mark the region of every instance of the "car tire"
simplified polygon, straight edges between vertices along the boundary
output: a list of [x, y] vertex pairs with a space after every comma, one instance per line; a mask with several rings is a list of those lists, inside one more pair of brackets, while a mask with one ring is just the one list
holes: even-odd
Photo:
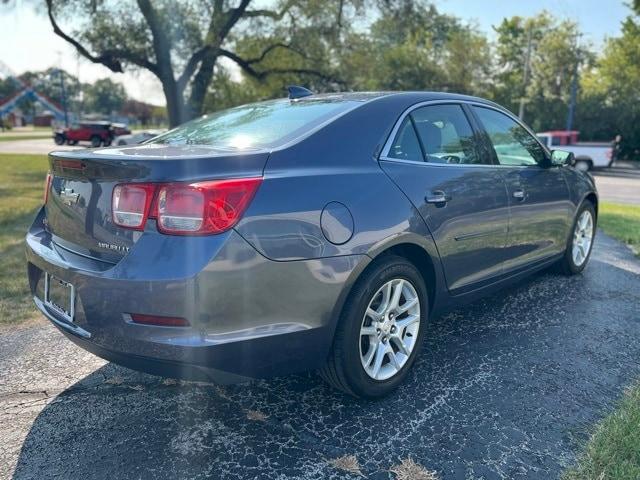
[[[403, 382], [419, 353], [427, 324], [429, 299], [424, 279], [416, 267], [405, 258], [393, 254], [381, 258], [370, 265], [356, 282], [343, 308], [335, 333], [332, 347], [326, 363], [319, 373], [328, 384], [355, 397], [378, 398], [388, 395]], [[395, 317], [389, 315], [393, 314], [392, 302], [385, 303], [385, 293], [390, 287], [392, 293], [387, 293], [387, 299], [392, 300], [398, 286], [401, 290]], [[376, 321], [367, 313], [370, 306], [372, 310], [378, 310], [384, 315], [376, 316], [381, 322]], [[401, 309], [412, 303], [416, 298], [417, 306], [399, 314]], [[398, 342], [402, 342], [406, 353], [402, 353]], [[378, 333], [371, 335], [364, 333], [365, 329]], [[382, 357], [377, 353], [386, 350]], [[390, 305], [388, 312], [383, 305]], [[372, 353], [372, 359], [365, 365]], [[379, 356], [382, 362], [377, 362]]]
[[65, 143], [65, 139], [64, 135], [60, 134], [56, 134], [54, 138], [54, 141], [56, 145], [62, 145]]
[[574, 168], [579, 171], [586, 172], [592, 169], [592, 164], [590, 160], [582, 159], [577, 159], [574, 164]]
[[587, 264], [592, 253], [596, 227], [596, 218], [595, 209], [593, 203], [589, 201], [584, 201], [578, 210], [575, 218], [568, 238], [564, 255], [558, 264], [560, 272], [566, 275], [574, 275], [583, 271]]
[[91, 143], [92, 147], [96, 148], [101, 146], [102, 141], [100, 137], [101, 136], [95, 135], [91, 137]]

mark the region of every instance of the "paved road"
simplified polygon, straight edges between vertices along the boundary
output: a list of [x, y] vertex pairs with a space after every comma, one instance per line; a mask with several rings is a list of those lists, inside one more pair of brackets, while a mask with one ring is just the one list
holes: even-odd
[[0, 153], [29, 154], [47, 154], [53, 150], [74, 150], [80, 148], [85, 148], [89, 146], [88, 144], [81, 146], [71, 146], [65, 145], [59, 146], [54, 143], [52, 138], [48, 138], [44, 139], [21, 140], [9, 141], [0, 142]]
[[0, 478], [79, 478], [265, 478], [333, 479], [362, 478], [331, 466], [332, 459], [354, 454], [366, 479], [394, 478], [388, 470], [409, 457], [430, 470], [436, 470], [442, 479], [556, 478], [574, 459], [591, 426], [607, 412], [640, 371], [640, 262], [623, 246], [599, 232], [592, 262], [582, 275], [568, 279], [549, 272], [435, 320], [423, 352], [406, 385], [390, 398], [376, 402], [356, 401], [331, 390], [312, 374], [228, 387], [169, 381], [108, 364], [73, 346], [52, 327], [40, 324], [0, 334]]
[[613, 202], [640, 205], [640, 168], [634, 168], [632, 163], [627, 167], [616, 167], [608, 169], [596, 170], [593, 173], [601, 199]]

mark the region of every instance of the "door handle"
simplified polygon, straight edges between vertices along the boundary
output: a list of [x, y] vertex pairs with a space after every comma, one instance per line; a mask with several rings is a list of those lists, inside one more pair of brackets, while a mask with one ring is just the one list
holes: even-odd
[[525, 193], [524, 190], [520, 189], [513, 191], [512, 195], [513, 195], [514, 198], [522, 201], [525, 197]]
[[439, 204], [445, 204], [451, 200], [451, 196], [447, 195], [444, 191], [437, 190], [427, 194], [425, 197], [425, 201], [428, 203]]

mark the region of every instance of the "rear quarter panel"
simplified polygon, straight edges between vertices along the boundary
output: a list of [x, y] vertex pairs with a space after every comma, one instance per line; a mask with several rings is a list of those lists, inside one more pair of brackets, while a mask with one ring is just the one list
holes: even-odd
[[[377, 161], [378, 153], [394, 123], [409, 100], [384, 97], [369, 102], [344, 115], [297, 144], [273, 152], [266, 165], [263, 182], [250, 207], [237, 227], [237, 231], [267, 258], [279, 261], [310, 259], [341, 255], [370, 254], [381, 245], [413, 232], [429, 244], [428, 248], [435, 254], [433, 242], [424, 222], [403, 193], [395, 186], [381, 169]], [[322, 211], [329, 202], [337, 202], [347, 207], [353, 220], [353, 233], [349, 240], [339, 245], [330, 242], [323, 233], [321, 226]]]

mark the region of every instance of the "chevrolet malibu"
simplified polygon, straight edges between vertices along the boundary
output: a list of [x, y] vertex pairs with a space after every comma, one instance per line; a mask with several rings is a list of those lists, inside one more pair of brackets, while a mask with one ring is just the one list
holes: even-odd
[[402, 382], [417, 359], [432, 315], [508, 285], [533, 272], [553, 266], [566, 274], [581, 273], [590, 258], [599, 200], [592, 177], [572, 167], [572, 154], [548, 150], [524, 124], [500, 106], [478, 98], [444, 93], [353, 93], [316, 95], [297, 86], [288, 98], [247, 105], [204, 116], [138, 146], [51, 153], [43, 205], [26, 237], [29, 283], [37, 307], [68, 339], [103, 358], [136, 369], [167, 376], [231, 383], [316, 368], [329, 384], [355, 396], [373, 398], [388, 394]]

